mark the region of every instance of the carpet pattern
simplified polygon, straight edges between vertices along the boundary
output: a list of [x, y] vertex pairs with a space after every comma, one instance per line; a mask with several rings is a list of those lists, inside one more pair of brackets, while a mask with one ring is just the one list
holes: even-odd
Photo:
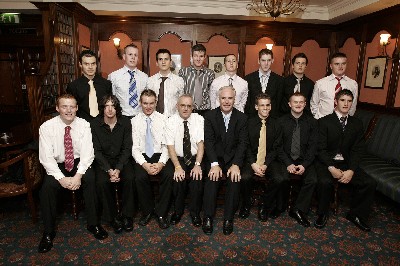
[[[46, 254], [37, 254], [37, 246], [41, 236], [42, 228], [41, 223], [33, 225], [26, 210], [15, 210], [11, 207], [1, 208], [0, 223], [0, 265], [80, 265], [84, 264], [99, 265], [126, 265], [130, 264], [141, 265], [400, 265], [400, 215], [399, 206], [386, 199], [378, 199], [374, 205], [370, 221], [372, 230], [369, 234], [359, 230], [344, 218], [347, 207], [342, 205], [337, 216], [331, 216], [326, 227], [320, 231], [314, 227], [306, 228], [299, 225], [286, 213], [274, 220], [270, 219], [264, 224], [257, 220], [257, 208], [253, 207], [250, 217], [245, 220], [235, 219], [234, 231], [229, 237], [222, 234], [222, 207], [218, 208], [214, 225], [214, 233], [210, 236], [205, 235], [200, 228], [192, 227], [188, 213], [184, 215], [180, 224], [161, 231], [154, 219], [145, 227], [135, 224], [133, 232], [117, 235], [113, 233], [110, 226], [104, 225], [110, 236], [101, 242], [97, 240], [86, 230], [84, 211], [75, 222], [69, 213], [61, 214], [58, 221], [58, 230], [54, 243], [54, 248]], [[309, 215], [311, 222], [316, 216], [312, 211]]]

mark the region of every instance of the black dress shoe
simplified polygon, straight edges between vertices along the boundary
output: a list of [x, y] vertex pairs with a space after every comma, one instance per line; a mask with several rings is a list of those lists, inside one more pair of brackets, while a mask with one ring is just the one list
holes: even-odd
[[191, 219], [193, 226], [198, 227], [200, 227], [202, 223], [202, 221], [199, 214], [194, 214], [196, 215], [191, 214], [190, 217], [191, 215]]
[[310, 223], [305, 214], [300, 210], [296, 209], [293, 209], [289, 212], [289, 216], [293, 218], [301, 225], [305, 227], [309, 227], [310, 225]]
[[122, 225], [123, 229], [127, 232], [129, 232], [133, 230], [133, 218], [131, 217], [129, 217], [125, 215], [123, 215], [122, 218]]
[[108, 236], [108, 234], [101, 225], [90, 225], [92, 226], [88, 226], [87, 229], [90, 233], [91, 232], [96, 239], [103, 240], [107, 238]]
[[146, 215], [142, 215], [140, 219], [139, 220], [138, 224], [142, 226], [146, 226], [151, 220], [153, 216], [153, 213], [150, 213]]
[[271, 211], [270, 216], [272, 219], [276, 219], [277, 218], [281, 215], [282, 211], [277, 208], [275, 208]]
[[258, 219], [262, 222], [266, 222], [268, 219], [268, 214], [266, 208], [264, 206], [260, 206], [258, 212]]
[[321, 229], [325, 227], [328, 220], [328, 215], [324, 214], [320, 214], [320, 216], [319, 214], [316, 220], [315, 219], [314, 225], [316, 228]]
[[117, 234], [121, 233], [123, 229], [123, 225], [121, 220], [117, 217], [116, 217], [112, 220], [111, 225], [113, 228], [115, 233]]
[[250, 213], [250, 207], [248, 206], [242, 206], [242, 207], [239, 212], [239, 217], [243, 219], [245, 219], [249, 217]]
[[53, 246], [53, 240], [55, 236], [55, 232], [51, 232], [53, 233], [43, 233], [42, 239], [41, 240], [39, 244], [38, 251], [40, 253], [45, 253], [49, 251], [50, 251]]
[[161, 229], [166, 229], [170, 226], [169, 222], [167, 218], [161, 216], [157, 216], [156, 219], [156, 220], [158, 224]]
[[211, 235], [213, 231], [213, 221], [211, 217], [205, 217], [203, 220], [202, 228], [203, 232], [207, 235]]
[[174, 212], [171, 217], [170, 222], [172, 225], [176, 225], [177, 224], [181, 221], [182, 214], [178, 214]]
[[224, 220], [223, 227], [223, 234], [226, 235], [230, 235], [233, 231], [233, 220]]
[[370, 232], [371, 230], [371, 228], [357, 216], [351, 215], [352, 214], [347, 214], [346, 219], [348, 220], [354, 224], [360, 229], [366, 232]]

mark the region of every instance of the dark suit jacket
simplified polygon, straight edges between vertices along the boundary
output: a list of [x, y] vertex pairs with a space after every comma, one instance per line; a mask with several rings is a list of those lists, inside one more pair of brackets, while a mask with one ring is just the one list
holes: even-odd
[[[276, 159], [278, 150], [281, 140], [281, 131], [279, 127], [276, 119], [272, 117], [268, 117], [266, 121], [266, 152], [265, 165], [269, 165], [272, 161]], [[260, 131], [262, 124], [261, 119], [257, 116], [249, 119], [248, 124], [248, 128], [249, 144], [246, 151], [246, 159], [247, 163], [251, 165], [257, 161], [257, 157], [258, 149], [259, 145]]]
[[241, 167], [244, 159], [246, 148], [248, 144], [247, 133], [247, 116], [241, 112], [234, 108], [231, 115], [227, 132], [226, 132], [222, 114], [220, 108], [218, 107], [206, 113], [205, 118], [204, 135], [205, 141], [205, 150], [209, 163], [216, 162], [223, 163], [227, 169], [233, 164], [237, 165]]
[[[281, 114], [286, 114], [290, 113], [290, 108], [288, 104], [289, 98], [293, 93], [294, 91], [294, 87], [295, 87], [297, 83], [297, 79], [295, 75], [291, 74], [283, 79], [283, 92], [280, 110]], [[310, 102], [312, 95], [314, 87], [314, 82], [310, 79], [304, 75], [301, 81], [300, 82], [300, 93], [301, 93], [306, 97], [307, 103], [304, 111], [308, 114], [311, 114], [310, 106]]]
[[[283, 85], [283, 81], [282, 77], [275, 73], [271, 71], [266, 90], [266, 92], [271, 98], [271, 106], [272, 108], [270, 114], [273, 117], [280, 117], [280, 106], [282, 97]], [[245, 76], [245, 79], [248, 83], [248, 96], [244, 112], [249, 116], [256, 116], [257, 112], [255, 109], [255, 100], [256, 96], [262, 93], [262, 89], [260, 80], [259, 76], [259, 72], [258, 70]]]
[[[78, 106], [77, 116], [83, 118], [89, 122], [94, 118], [90, 115], [89, 104], [89, 95], [90, 87], [88, 83], [89, 79], [83, 75], [82, 76], [68, 84], [66, 91], [67, 93], [71, 94], [76, 98]], [[100, 100], [106, 95], [112, 94], [112, 86], [111, 82], [98, 75], [96, 75], [93, 79], [94, 86], [96, 90], [97, 100], [100, 107]]]
[[348, 115], [347, 124], [344, 131], [342, 131], [342, 126], [335, 112], [318, 120], [319, 133], [318, 152], [317, 158], [327, 167], [335, 164], [333, 158], [340, 152], [343, 156], [350, 170], [355, 171], [361, 161], [361, 157], [365, 150], [365, 144], [363, 136], [363, 126], [361, 120]]

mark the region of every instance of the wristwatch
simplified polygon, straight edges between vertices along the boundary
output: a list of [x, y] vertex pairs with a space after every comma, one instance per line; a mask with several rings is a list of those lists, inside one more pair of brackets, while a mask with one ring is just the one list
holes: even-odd
[[195, 164], [195, 165], [200, 166], [201, 164], [201, 163], [196, 161]]

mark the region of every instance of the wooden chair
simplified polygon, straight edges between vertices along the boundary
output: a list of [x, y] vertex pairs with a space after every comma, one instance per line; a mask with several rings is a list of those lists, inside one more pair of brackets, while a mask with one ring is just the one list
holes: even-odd
[[32, 220], [35, 224], [37, 221], [37, 215], [35, 203], [33, 197], [33, 191], [41, 182], [43, 177], [42, 172], [42, 168], [39, 162], [38, 155], [37, 153], [31, 150], [26, 151], [16, 151], [8, 152], [6, 161], [0, 164], [0, 173], [4, 173], [8, 171], [11, 166], [15, 165], [19, 162], [23, 161], [23, 174], [25, 181], [24, 183], [20, 185], [13, 183], [0, 183], [0, 198], [11, 197], [23, 194], [27, 194]]

